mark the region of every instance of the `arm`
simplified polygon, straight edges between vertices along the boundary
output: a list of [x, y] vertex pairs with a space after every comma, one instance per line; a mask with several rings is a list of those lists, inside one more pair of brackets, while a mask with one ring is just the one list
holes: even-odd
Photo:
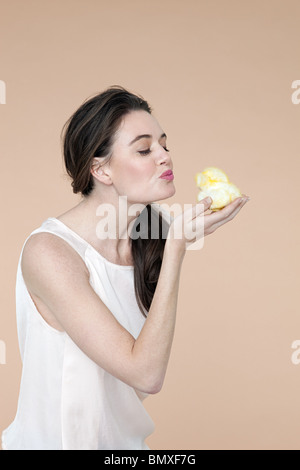
[[[159, 278], [147, 319], [141, 332], [134, 345], [133, 352], [136, 356], [136, 360], [142, 361], [141, 367], [146, 366], [147, 373], [152, 377], [151, 382], [156, 392], [161, 389], [166, 371], [171, 349], [174, 334], [181, 267], [187, 247], [201, 236], [206, 236], [212, 233], [221, 226], [234, 218], [246, 202], [239, 198], [227, 206], [218, 213], [203, 215], [210, 206], [212, 201], [209, 197], [174, 219], [170, 225], [169, 236], [166, 241], [163, 260]], [[184, 220], [191, 228], [195, 226], [195, 220], [198, 216], [203, 224], [198, 227], [194, 240], [178, 239], [173, 238], [177, 225], [182, 226]]]
[[132, 350], [134, 359], [138, 366], [142, 370], [146, 371], [151, 383], [152, 393], [157, 393], [161, 389], [166, 371], [171, 349], [174, 334], [181, 267], [185, 252], [183, 249], [174, 249], [170, 240], [166, 240], [164, 254], [159, 278], [148, 315], [140, 334], [135, 342]]

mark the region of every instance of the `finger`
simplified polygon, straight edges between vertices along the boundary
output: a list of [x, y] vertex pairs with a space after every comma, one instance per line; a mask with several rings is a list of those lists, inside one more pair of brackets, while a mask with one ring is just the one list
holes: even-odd
[[199, 203], [192, 207], [192, 218], [193, 219], [199, 215], [207, 210], [208, 210], [212, 203], [213, 202], [211, 197], [207, 197], [199, 201]]
[[210, 214], [211, 220], [215, 223], [219, 222], [231, 215], [242, 202], [244, 196], [236, 198], [233, 202], [232, 202], [219, 211], [213, 212]]
[[184, 216], [185, 220], [189, 222], [191, 221], [204, 212], [209, 209], [209, 208], [212, 203], [212, 198], [208, 197], [207, 197], [203, 199], [198, 203], [189, 208], [184, 211]]
[[228, 222], [234, 218], [246, 203], [247, 201], [247, 199], [243, 199], [239, 198], [240, 200], [239, 202], [231, 212], [226, 216], [221, 219], [219, 219], [216, 223], [216, 220], [213, 224], [214, 230], [218, 228], [220, 226]]
[[[212, 199], [209, 197], [207, 197], [203, 199], [197, 204], [192, 205], [189, 208], [184, 210], [184, 212], [175, 217], [171, 224], [171, 226], [174, 231], [177, 229], [179, 230], [180, 228], [184, 230], [184, 225], [190, 226], [192, 223], [192, 228], [195, 221], [196, 224], [199, 217], [201, 220], [201, 215], [209, 208], [212, 203]], [[168, 230], [170, 234], [173, 230]]]

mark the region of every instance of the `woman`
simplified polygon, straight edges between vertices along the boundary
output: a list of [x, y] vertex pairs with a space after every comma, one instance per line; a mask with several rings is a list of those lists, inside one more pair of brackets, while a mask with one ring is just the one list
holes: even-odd
[[[145, 395], [158, 393], [163, 384], [173, 339], [181, 267], [188, 244], [194, 241], [176, 237], [175, 232], [183, 223], [184, 213], [168, 221], [158, 212], [154, 202], [172, 197], [176, 193], [172, 176], [166, 179], [160, 176], [173, 167], [164, 132], [151, 113], [151, 108], [145, 100], [121, 87], [113, 86], [82, 104], [65, 125], [63, 144], [66, 169], [72, 180], [73, 191], [82, 195], [81, 203], [56, 218], [50, 217], [26, 239], [22, 250], [18, 268], [16, 292], [18, 329], [23, 368], [17, 414], [13, 423], [3, 433], [3, 448], [24, 450], [103, 449], [149, 449], [144, 440], [153, 432], [153, 423], [142, 404]], [[205, 200], [185, 212], [188, 229], [202, 216], [204, 235], [208, 235], [233, 218], [246, 202], [240, 197], [218, 213], [202, 214], [210, 207], [211, 199]], [[103, 207], [115, 209], [115, 236], [105, 236]], [[127, 218], [120, 217], [120, 199], [127, 202]], [[156, 224], [160, 236], [149, 237], [151, 224]], [[161, 233], [166, 228], [167, 237]]]

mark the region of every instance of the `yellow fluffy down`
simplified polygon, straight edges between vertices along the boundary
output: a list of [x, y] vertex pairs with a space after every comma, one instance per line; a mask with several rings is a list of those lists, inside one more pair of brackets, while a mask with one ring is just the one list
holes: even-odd
[[242, 196], [241, 192], [234, 184], [230, 182], [227, 176], [221, 169], [214, 167], [209, 167], [198, 173], [195, 176], [197, 186], [200, 190], [197, 197], [197, 200], [200, 201], [206, 197], [211, 197], [213, 201], [210, 207], [212, 211], [220, 210], [221, 209], [233, 201], [237, 198]]

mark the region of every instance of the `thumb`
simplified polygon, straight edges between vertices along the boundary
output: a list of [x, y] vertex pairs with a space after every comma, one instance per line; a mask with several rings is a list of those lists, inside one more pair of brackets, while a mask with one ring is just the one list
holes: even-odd
[[194, 206], [193, 209], [193, 214], [192, 218], [196, 218], [195, 217], [203, 212], [204, 212], [211, 206], [212, 202], [213, 202], [211, 197], [207, 197], [199, 201], [199, 203]]

